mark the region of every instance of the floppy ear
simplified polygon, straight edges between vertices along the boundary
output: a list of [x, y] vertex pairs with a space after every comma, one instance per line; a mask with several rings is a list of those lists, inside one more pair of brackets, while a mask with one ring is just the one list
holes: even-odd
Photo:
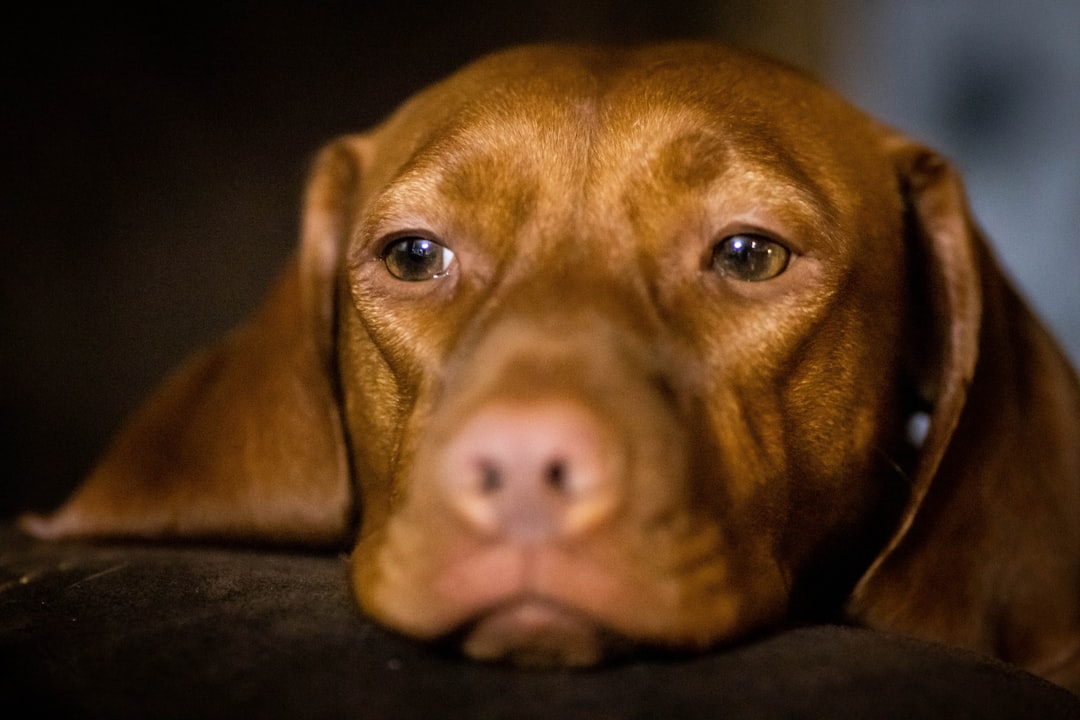
[[911, 308], [914, 333], [913, 374], [930, 409], [930, 422], [910, 484], [910, 496], [895, 535], [855, 588], [848, 607], [850, 617], [869, 626], [956, 644], [998, 655], [1066, 685], [1080, 685], [1080, 383], [1057, 346], [1007, 282], [970, 216], [960, 179], [951, 167], [926, 149], [896, 137], [892, 150], [908, 205], [912, 287], [921, 288]]
[[300, 249], [254, 317], [219, 343], [196, 355], [169, 377], [119, 434], [95, 469], [62, 508], [50, 516], [26, 515], [19, 525], [32, 535], [49, 538], [79, 536], [193, 537], [319, 543], [342, 542], [350, 529], [353, 513], [349, 466], [336, 394], [334, 348], [335, 285], [342, 243], [356, 193], [360, 140], [342, 140], [324, 150], [318, 157], [308, 186]]

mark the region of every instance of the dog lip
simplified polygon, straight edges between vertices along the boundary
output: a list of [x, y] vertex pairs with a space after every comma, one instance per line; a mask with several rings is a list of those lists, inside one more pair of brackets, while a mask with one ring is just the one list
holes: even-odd
[[473, 659], [506, 662], [519, 667], [542, 668], [591, 666], [600, 662], [611, 644], [611, 634], [597, 622], [581, 611], [558, 601], [543, 596], [529, 595], [504, 602], [481, 613], [457, 633], [462, 651]]

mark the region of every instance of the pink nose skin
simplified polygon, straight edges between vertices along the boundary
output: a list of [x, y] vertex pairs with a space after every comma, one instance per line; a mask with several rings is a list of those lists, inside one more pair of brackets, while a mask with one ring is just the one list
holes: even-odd
[[604, 522], [615, 511], [621, 497], [620, 484], [624, 463], [611, 428], [601, 423], [591, 411], [573, 402], [552, 400], [526, 403], [499, 402], [483, 407], [468, 419], [447, 447], [441, 476], [450, 503], [477, 533], [526, 544], [532, 544], [577, 536]]

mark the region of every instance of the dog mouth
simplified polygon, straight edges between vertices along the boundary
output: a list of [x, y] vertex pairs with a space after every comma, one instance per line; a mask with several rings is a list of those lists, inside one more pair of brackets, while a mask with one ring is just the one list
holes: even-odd
[[559, 602], [543, 597], [529, 596], [505, 602], [485, 612], [454, 633], [452, 641], [466, 655], [476, 660], [506, 663], [518, 667], [540, 669], [593, 666], [620, 653], [630, 644], [628, 640], [608, 630], [584, 613]]

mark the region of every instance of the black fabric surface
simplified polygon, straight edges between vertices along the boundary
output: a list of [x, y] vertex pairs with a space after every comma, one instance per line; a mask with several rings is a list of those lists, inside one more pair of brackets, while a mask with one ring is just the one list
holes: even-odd
[[4, 526], [0, 533], [0, 714], [6, 717], [42, 716], [190, 718], [194, 717], [521, 718], [583, 717], [592, 718], [1080, 718], [1080, 701], [1065, 691], [995, 661], [923, 643], [850, 628], [813, 626], [694, 658], [637, 660], [590, 671], [533, 672], [473, 663], [388, 633], [362, 617], [349, 594], [344, 557], [248, 549], [37, 543]]

